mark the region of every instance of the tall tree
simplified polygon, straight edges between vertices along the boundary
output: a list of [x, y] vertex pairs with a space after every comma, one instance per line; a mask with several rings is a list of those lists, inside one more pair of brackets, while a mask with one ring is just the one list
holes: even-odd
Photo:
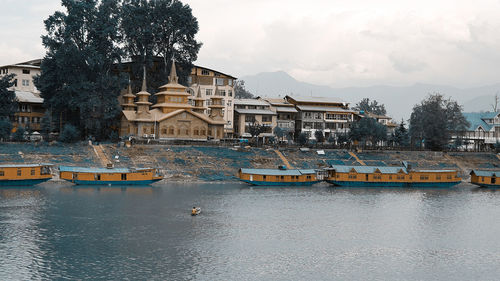
[[37, 86], [41, 91], [45, 107], [50, 109], [61, 125], [67, 122], [73, 124], [82, 130], [85, 136], [93, 136], [99, 139], [107, 139], [111, 131], [118, 126], [117, 122], [120, 111], [118, 99], [121, 90], [126, 86], [127, 80], [123, 75], [118, 75], [113, 71], [114, 65], [119, 64], [123, 55], [122, 51], [118, 46], [118, 26], [120, 21], [119, 2], [112, 0], [88, 0], [82, 1], [62, 0], [62, 5], [67, 12], [56, 12], [44, 21], [47, 34], [41, 38], [47, 51], [41, 65], [41, 74], [36, 81]]
[[352, 141], [361, 141], [365, 145], [369, 142], [374, 145], [381, 141], [387, 140], [387, 127], [384, 125], [378, 122], [374, 118], [364, 117], [358, 121], [353, 123], [351, 128], [349, 132], [349, 139]]
[[17, 108], [17, 104], [15, 92], [8, 89], [14, 85], [14, 80], [15, 76], [14, 74], [10, 74], [4, 76], [0, 78], [0, 119], [9, 120], [9, 118], [13, 116]]
[[195, 36], [199, 30], [197, 18], [193, 17], [191, 7], [177, 0], [125, 0], [122, 4], [120, 29], [126, 54], [133, 61], [132, 68], [132, 74], [133, 78], [142, 77], [142, 68], [144, 64], [155, 71], [149, 71], [148, 80], [149, 88], [156, 89], [167, 82], [166, 78], [171, 66], [171, 59], [175, 58], [178, 69], [179, 80], [181, 84], [185, 84], [192, 68], [192, 62], [196, 61], [199, 50], [202, 44], [195, 40]]
[[235, 98], [243, 99], [244, 98], [254, 98], [254, 95], [247, 90], [246, 91], [245, 85], [245, 81], [243, 80], [237, 80], [234, 86]]
[[409, 134], [407, 129], [405, 126], [404, 120], [401, 120], [401, 121], [400, 125], [396, 128], [394, 132], [393, 141], [399, 146], [400, 146], [404, 147], [409, 145]]
[[371, 101], [371, 103], [369, 98], [364, 98], [352, 108], [355, 110], [369, 112], [378, 115], [386, 115], [386, 111], [385, 106], [384, 104], [380, 104], [375, 100]]
[[446, 99], [440, 94], [433, 94], [420, 103], [414, 106], [410, 119], [410, 136], [413, 144], [425, 144], [425, 147], [434, 150], [442, 150], [449, 142], [452, 134], [464, 131], [470, 125], [462, 113], [462, 107], [455, 101], [450, 99]]

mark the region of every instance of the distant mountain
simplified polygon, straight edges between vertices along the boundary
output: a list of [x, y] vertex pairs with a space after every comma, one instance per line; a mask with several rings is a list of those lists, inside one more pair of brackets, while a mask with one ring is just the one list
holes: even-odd
[[489, 111], [494, 100], [494, 94], [500, 91], [500, 83], [481, 87], [469, 88], [462, 89], [450, 86], [425, 84], [418, 83], [413, 85], [404, 87], [388, 86], [382, 86], [334, 88], [327, 86], [312, 84], [298, 81], [283, 71], [276, 72], [266, 72], [240, 78], [245, 81], [246, 89], [256, 96], [279, 97], [283, 97], [286, 95], [308, 97], [312, 96], [327, 97], [337, 97], [349, 102], [353, 106], [363, 98], [367, 97], [378, 101], [385, 104], [388, 114], [398, 121], [402, 118], [408, 119], [411, 113], [413, 106], [418, 103], [432, 93], [440, 93], [448, 97], [451, 97], [464, 106], [464, 111]]

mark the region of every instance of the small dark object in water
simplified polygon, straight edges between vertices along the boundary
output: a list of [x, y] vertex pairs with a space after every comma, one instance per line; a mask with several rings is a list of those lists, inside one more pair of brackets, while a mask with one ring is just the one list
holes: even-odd
[[201, 208], [197, 207], [193, 207], [192, 212], [191, 210], [191, 215], [194, 216], [195, 216], [201, 213]]

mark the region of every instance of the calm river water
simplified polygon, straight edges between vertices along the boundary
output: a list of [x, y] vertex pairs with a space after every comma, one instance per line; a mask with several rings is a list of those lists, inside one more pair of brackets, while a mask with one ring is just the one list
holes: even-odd
[[[436, 189], [415, 190], [401, 189], [336, 189], [323, 185], [307, 188], [253, 188], [240, 184], [170, 184], [138, 188], [91, 188], [47, 185], [33, 189], [14, 189], [0, 190], [0, 280], [75, 279], [110, 280], [138, 279], [143, 280], [498, 280], [500, 275], [500, 192], [463, 187], [450, 190]], [[194, 205], [202, 207], [202, 215], [195, 217], [190, 216], [190, 210]]]

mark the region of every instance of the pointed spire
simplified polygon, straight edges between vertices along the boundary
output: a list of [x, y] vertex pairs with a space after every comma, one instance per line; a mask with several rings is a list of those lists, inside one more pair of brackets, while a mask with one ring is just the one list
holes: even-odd
[[178, 77], [176, 71], [175, 60], [176, 59], [172, 58], [172, 63], [171, 70], [169, 78], [169, 83], [178, 83]]
[[200, 98], [201, 98], [201, 86], [198, 86], [197, 96], [195, 97]]
[[128, 83], [127, 94], [130, 95], [134, 93], [132, 93], [131, 82], [130, 76], [129, 74]]
[[143, 69], [143, 79], [141, 91], [143, 92], [147, 92], [146, 76], [146, 67], [144, 64]]

